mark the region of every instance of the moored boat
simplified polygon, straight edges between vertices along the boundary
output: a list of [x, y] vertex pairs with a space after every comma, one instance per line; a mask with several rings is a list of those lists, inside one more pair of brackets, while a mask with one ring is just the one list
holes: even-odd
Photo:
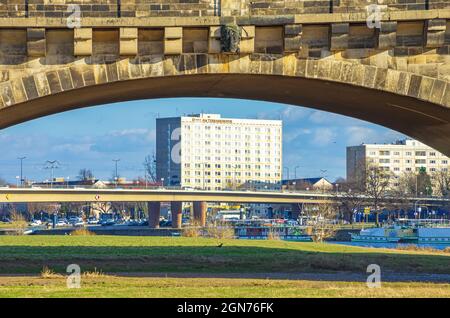
[[382, 227], [363, 229], [357, 234], [353, 233], [350, 233], [352, 242], [383, 243], [409, 243], [413, 244], [417, 243], [448, 244], [450, 245], [450, 225], [448, 221], [438, 220], [419, 220], [399, 219], [396, 223]]

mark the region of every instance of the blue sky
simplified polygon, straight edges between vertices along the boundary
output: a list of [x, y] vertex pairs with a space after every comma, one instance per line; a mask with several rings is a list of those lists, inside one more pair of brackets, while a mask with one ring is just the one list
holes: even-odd
[[291, 177], [294, 177], [294, 167], [297, 166], [297, 177], [313, 177], [322, 175], [320, 169], [327, 169], [326, 176], [333, 181], [338, 177], [345, 177], [345, 146], [359, 144], [363, 142], [390, 142], [405, 136], [394, 131], [369, 123], [351, 118], [307, 108], [266, 102], [230, 99], [193, 98], [166, 99], [142, 100], [104, 105], [76, 110], [45, 117], [14, 126], [0, 131], [0, 177], [14, 183], [19, 171], [19, 162], [16, 157], [26, 156], [24, 163], [24, 176], [33, 180], [48, 179], [50, 174], [48, 170], [44, 169], [45, 160], [58, 160], [61, 165], [55, 172], [55, 176], [75, 178], [80, 168], [92, 169], [96, 177], [108, 179], [112, 176], [114, 168], [113, 159], [120, 158], [119, 167], [119, 174], [130, 179], [144, 175], [142, 163], [146, 155], [154, 152], [155, 118], [203, 112], [218, 113], [225, 117], [277, 119], [283, 119], [283, 164], [290, 168]]

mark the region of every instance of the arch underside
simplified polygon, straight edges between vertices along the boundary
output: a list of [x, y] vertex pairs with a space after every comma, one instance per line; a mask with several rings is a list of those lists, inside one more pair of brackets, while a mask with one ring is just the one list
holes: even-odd
[[272, 75], [223, 73], [225, 74], [197, 74], [143, 78], [112, 82], [69, 90], [29, 100], [29, 101], [2, 108], [0, 112], [0, 128], [4, 128], [18, 123], [48, 115], [79, 108], [109, 103], [141, 99], [185, 97], [214, 97], [247, 99], [269, 101], [301, 106], [327, 111], [360, 119], [387, 127], [417, 139], [450, 156], [450, 110], [446, 107], [407, 96], [349, 84], [318, 79]]

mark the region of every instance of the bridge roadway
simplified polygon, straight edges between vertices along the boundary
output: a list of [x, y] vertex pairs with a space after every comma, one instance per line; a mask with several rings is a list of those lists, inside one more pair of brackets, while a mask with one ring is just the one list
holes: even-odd
[[[288, 204], [297, 203], [340, 203], [342, 199], [349, 198], [348, 194], [332, 193], [324, 193], [309, 191], [219, 191], [194, 190], [172, 189], [163, 188], [153, 189], [119, 189], [67, 188], [0, 188], [0, 203], [41, 202], [189, 202], [194, 201], [217, 202], [244, 203], [284, 203]], [[450, 199], [446, 198], [430, 197], [412, 197], [407, 200], [413, 203], [419, 201], [430, 204], [443, 204], [450, 203]], [[392, 197], [384, 199], [388, 201], [395, 201], [397, 198]], [[366, 197], [369, 202], [371, 197]]]
[[[161, 202], [171, 202], [172, 226], [176, 228], [181, 228], [182, 222], [182, 202], [193, 202], [193, 217], [194, 223], [205, 227], [207, 215], [207, 202], [255, 203], [277, 203], [292, 204], [292, 217], [297, 218], [300, 213], [300, 203], [310, 203], [314, 204], [327, 203], [339, 204], [342, 200], [348, 198], [348, 194], [330, 193], [320, 193], [307, 191], [297, 192], [251, 191], [214, 191], [161, 188], [157, 189], [120, 189], [64, 188], [0, 188], [0, 203], [39, 202], [147, 202], [149, 226], [153, 228], [159, 228]], [[421, 202], [428, 205], [440, 205], [449, 203], [449, 199], [426, 197], [428, 198], [408, 198], [411, 203]], [[384, 200], [394, 203], [399, 198], [392, 197]], [[370, 197], [364, 196], [362, 201], [370, 202]]]

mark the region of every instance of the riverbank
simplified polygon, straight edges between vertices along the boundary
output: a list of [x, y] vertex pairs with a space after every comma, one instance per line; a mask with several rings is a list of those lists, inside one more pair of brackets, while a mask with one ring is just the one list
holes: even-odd
[[60, 273], [65, 273], [67, 265], [74, 263], [80, 265], [82, 271], [100, 270], [107, 273], [130, 272], [148, 272], [181, 273], [185, 272], [210, 273], [326, 273], [343, 271], [353, 273], [365, 274], [368, 264], [378, 264], [384, 272], [443, 274], [450, 274], [450, 253], [427, 251], [418, 251], [366, 248], [334, 244], [291, 242], [276, 240], [243, 240], [177, 237], [89, 236], [40, 236], [0, 236], [0, 274], [39, 274], [44, 266]]

